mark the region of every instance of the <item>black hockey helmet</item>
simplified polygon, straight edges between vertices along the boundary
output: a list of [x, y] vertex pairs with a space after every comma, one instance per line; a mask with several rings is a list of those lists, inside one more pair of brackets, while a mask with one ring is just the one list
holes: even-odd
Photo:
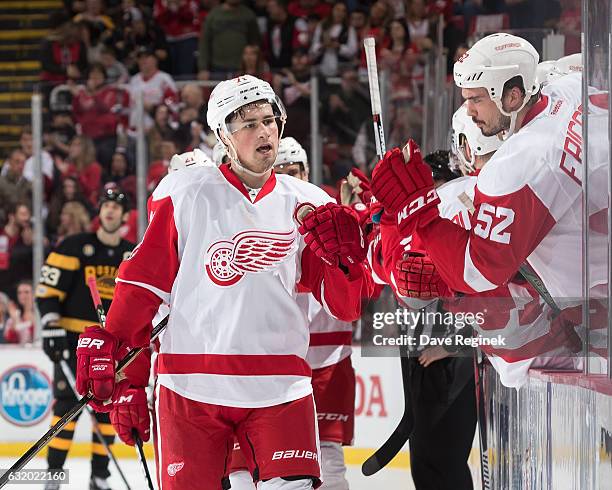
[[452, 171], [449, 166], [450, 156], [450, 152], [445, 150], [437, 150], [437, 151], [430, 153], [424, 157], [424, 161], [431, 167], [434, 180], [440, 180], [447, 182], [452, 180], [461, 176]]
[[98, 205], [98, 209], [100, 209], [103, 203], [111, 201], [115, 202], [123, 207], [123, 212], [128, 212], [128, 199], [126, 194], [122, 190], [115, 186], [108, 186], [103, 189], [100, 196]]

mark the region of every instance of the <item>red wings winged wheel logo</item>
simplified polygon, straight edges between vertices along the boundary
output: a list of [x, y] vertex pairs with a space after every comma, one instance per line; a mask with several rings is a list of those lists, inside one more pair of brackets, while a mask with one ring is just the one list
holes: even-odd
[[297, 250], [298, 244], [296, 239], [297, 235], [296, 230], [294, 229], [288, 232], [274, 232], [255, 230], [248, 230], [237, 234], [230, 240], [220, 240], [213, 243], [207, 250], [205, 260], [206, 270], [210, 278], [215, 284], [225, 287], [236, 284], [247, 273], [258, 273], [270, 271], [278, 266]]

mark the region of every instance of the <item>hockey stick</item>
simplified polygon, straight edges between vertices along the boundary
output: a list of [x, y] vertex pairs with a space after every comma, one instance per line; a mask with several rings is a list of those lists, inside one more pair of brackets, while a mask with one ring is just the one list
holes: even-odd
[[[87, 403], [93, 400], [93, 396], [90, 392], [82, 398], [53, 426], [4, 473], [0, 477], [0, 488], [3, 488], [9, 481], [12, 474], [21, 470], [29, 462], [71, 421], [81, 412]], [[125, 368], [130, 365], [133, 361], [146, 347], [141, 347], [130, 350], [122, 360], [117, 364], [116, 373], [116, 379], [119, 380]], [[150, 341], [153, 342], [161, 333], [167, 325], [169, 316], [167, 316], [152, 330]]]
[[133, 429], [132, 433], [137, 449], [141, 466], [142, 471], [148, 486], [149, 490], [155, 490], [152, 481], [146, 461], [146, 457], [144, 453], [143, 443], [136, 429]]
[[491, 489], [487, 436], [486, 410], [484, 382], [484, 363], [482, 358], [479, 363], [479, 352], [476, 348], [474, 351], [474, 361], [477, 407], [477, 417], [479, 432], [482, 489], [487, 490]]
[[[413, 427], [413, 418], [409, 396], [408, 384], [409, 374], [409, 360], [406, 349], [400, 348], [400, 358], [402, 378], [404, 393], [404, 412], [396, 428], [384, 444], [362, 464], [362, 473], [366, 476], [371, 476], [387, 465], [399, 452], [408, 439]], [[381, 115], [382, 111], [375, 46], [375, 38], [364, 38], [364, 46], [366, 57], [373, 125], [375, 134], [376, 152], [379, 159], [384, 157], [386, 147], [383, 124]], [[381, 212], [372, 218], [374, 222], [380, 221]], [[402, 328], [400, 325], [400, 333], [405, 333]]]
[[[128, 490], [132, 490], [125, 476], [120, 467], [118, 462], [109, 445], [104, 438], [93, 410], [90, 406], [86, 405], [85, 407], [91, 418], [93, 428], [97, 436], [101, 443], [105, 448], [109, 456], [116, 468], [120, 476]], [[74, 395], [78, 398], [78, 393], [76, 390], [76, 381], [71, 369], [65, 360], [60, 360], [60, 367]]]
[[[96, 281], [94, 277], [89, 277], [88, 284], [93, 302], [102, 328], [106, 328], [106, 317], [97, 286]], [[137, 452], [145, 478], [147, 482], [149, 489], [154, 490], [153, 484], [151, 478], [146, 461], [146, 457], [145, 457], [141, 439], [137, 434], [137, 432], [134, 428], [133, 432], [135, 435], [135, 441], [137, 448]]]
[[[412, 408], [409, 396], [408, 382], [410, 373], [408, 350], [406, 346], [400, 346], [400, 359], [402, 380], [404, 392], [404, 411], [399, 423], [387, 440], [379, 449], [362, 464], [362, 474], [366, 476], [371, 476], [386, 466], [399, 452], [405, 444], [409, 437], [413, 429], [414, 423]], [[401, 336], [407, 334], [407, 327], [403, 322], [399, 328]]]

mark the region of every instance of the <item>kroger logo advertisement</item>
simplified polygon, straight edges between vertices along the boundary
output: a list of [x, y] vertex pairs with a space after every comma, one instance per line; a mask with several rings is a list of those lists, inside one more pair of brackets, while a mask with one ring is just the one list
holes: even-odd
[[20, 365], [12, 367], [3, 373], [0, 379], [0, 414], [11, 423], [20, 426], [27, 426], [36, 424], [44, 419], [49, 412], [52, 404], [52, 389], [51, 382], [46, 373], [31, 365]]

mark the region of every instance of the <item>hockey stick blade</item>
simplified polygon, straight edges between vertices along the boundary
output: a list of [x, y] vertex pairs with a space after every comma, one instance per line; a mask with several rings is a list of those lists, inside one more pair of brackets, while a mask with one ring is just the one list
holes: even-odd
[[[413, 429], [414, 421], [408, 396], [408, 391], [407, 386], [409, 374], [409, 359], [406, 352], [400, 351], [400, 358], [402, 377], [402, 381], [404, 385], [404, 412], [396, 428], [384, 444], [371, 456], [363, 463], [361, 468], [363, 476], [370, 476], [376, 473], [386, 466], [400, 451], [407, 441]], [[401, 329], [400, 332], [405, 332]]]
[[412, 430], [412, 416], [409, 414], [404, 414], [397, 427], [385, 443], [371, 456], [362, 464], [361, 471], [364, 476], [372, 476], [386, 466], [400, 451], [407, 441]]

